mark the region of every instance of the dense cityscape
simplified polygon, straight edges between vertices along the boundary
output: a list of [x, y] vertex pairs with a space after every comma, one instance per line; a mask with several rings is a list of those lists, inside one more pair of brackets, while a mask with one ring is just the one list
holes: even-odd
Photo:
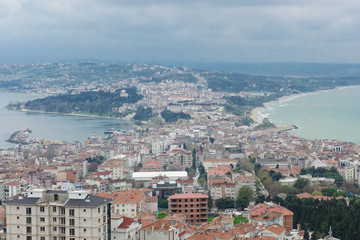
[[[329, 216], [331, 207], [341, 205], [344, 209], [340, 215], [353, 209], [349, 216], [359, 210], [357, 199], [359, 176], [358, 171], [360, 146], [355, 143], [324, 139], [305, 139], [291, 135], [292, 126], [277, 126], [266, 119], [258, 119], [254, 109], [278, 94], [270, 91], [221, 91], [210, 88], [207, 77], [226, 73], [194, 71], [185, 67], [179, 68], [170, 68], [158, 65], [125, 65], [130, 69], [126, 77], [77, 82], [63, 75], [40, 77], [32, 84], [17, 81], [14, 69], [20, 66], [8, 66], [8, 73], [3, 72], [2, 89], [32, 93], [47, 93], [49, 102], [54, 101], [52, 96], [62, 96], [64, 102], [68, 96], [78, 96], [85, 92], [100, 93], [113, 93], [120, 96], [122, 102], [103, 115], [96, 111], [91, 114], [106, 117], [114, 117], [113, 113], [127, 113], [121, 116], [134, 122], [132, 130], [108, 129], [106, 138], [95, 132], [84, 141], [66, 143], [44, 139], [27, 139], [16, 138], [18, 144], [12, 148], [0, 150], [0, 191], [3, 237], [9, 239], [73, 240], [84, 239], [190, 239], [338, 239], [357, 239], [357, 225], [347, 228], [348, 224], [338, 221], [339, 215]], [[10, 103], [8, 109], [20, 111], [46, 111], [42, 109], [29, 109], [30, 103]], [[90, 115], [80, 109], [80, 102], [71, 109], [62, 112], [68, 114]], [[135, 89], [136, 95], [141, 96], [132, 101], [122, 101], [131, 97], [130, 89]], [[301, 92], [297, 89], [288, 87], [283, 95]], [[230, 107], [229, 102], [235, 98], [238, 102]], [[306, 216], [305, 206], [312, 207]], [[26, 129], [19, 129], [18, 134], [23, 134]], [[21, 68], [33, 68], [30, 64]], [[46, 64], [37, 66], [53, 66]]]

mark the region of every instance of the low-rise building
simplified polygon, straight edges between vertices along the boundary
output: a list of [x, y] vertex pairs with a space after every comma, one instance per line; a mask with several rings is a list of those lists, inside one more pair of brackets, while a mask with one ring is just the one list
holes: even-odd
[[112, 239], [117, 240], [135, 240], [139, 239], [139, 230], [141, 227], [141, 223], [132, 218], [130, 218], [116, 214], [115, 215], [117, 216], [112, 216], [111, 219], [111, 233]]
[[185, 232], [184, 233], [184, 228], [185, 224], [180, 222], [169, 220], [161, 219], [163, 220], [158, 220], [152, 223], [148, 224], [140, 229], [140, 239], [143, 240], [152, 240], [156, 239], [157, 240], [182, 240]]

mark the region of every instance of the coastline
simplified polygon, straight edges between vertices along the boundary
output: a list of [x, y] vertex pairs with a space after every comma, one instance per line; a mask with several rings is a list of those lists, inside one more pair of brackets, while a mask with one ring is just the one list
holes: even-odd
[[[282, 96], [275, 100], [263, 103], [263, 107], [259, 107], [255, 108], [251, 111], [250, 117], [254, 120], [256, 124], [262, 123], [262, 121], [260, 113], [262, 110], [275, 104], [277, 104], [284, 101], [291, 100], [295, 98], [310, 94], [314, 94], [324, 92], [336, 90], [347, 89], [357, 87], [359, 87], [360, 85], [350, 85], [348, 86], [340, 86], [333, 88], [329, 89], [325, 89], [309, 92], [305, 92], [301, 93]], [[265, 130], [267, 131], [276, 132], [288, 131], [296, 129], [300, 126], [292, 125], [280, 125], [275, 128], [271, 128]]]
[[[100, 118], [105, 119], [121, 120], [126, 121], [133, 121], [130, 119], [125, 117], [123, 118], [111, 117], [95, 115], [88, 114], [72, 113], [67, 113], [53, 112], [49, 112], [37, 110], [21, 109], [20, 110], [10, 109], [11, 110], [19, 111], [24, 112], [42, 113], [43, 114], [55, 114], [71, 116], [88, 117]], [[130, 113], [129, 115], [131, 115]]]
[[266, 108], [272, 105], [288, 99], [291, 98], [291, 99], [295, 97], [300, 97], [300, 96], [308, 94], [321, 92], [334, 90], [351, 88], [360, 86], [360, 85], [350, 85], [348, 86], [341, 86], [329, 89], [318, 90], [316, 91], [299, 93], [295, 94], [287, 95], [283, 96], [271, 101], [263, 103], [263, 107], [258, 107], [253, 109], [250, 114], [250, 118], [251, 118], [257, 123], [261, 123], [263, 119], [259, 119], [259, 112], [265, 108]]

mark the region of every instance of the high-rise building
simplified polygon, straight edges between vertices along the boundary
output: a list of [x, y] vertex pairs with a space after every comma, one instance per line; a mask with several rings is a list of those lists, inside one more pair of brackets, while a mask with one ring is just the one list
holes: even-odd
[[88, 191], [66, 191], [38, 189], [28, 190], [26, 194], [10, 201], [6, 205], [6, 213], [7, 235], [7, 240], [110, 240], [110, 219], [111, 199], [104, 198], [89, 194]]

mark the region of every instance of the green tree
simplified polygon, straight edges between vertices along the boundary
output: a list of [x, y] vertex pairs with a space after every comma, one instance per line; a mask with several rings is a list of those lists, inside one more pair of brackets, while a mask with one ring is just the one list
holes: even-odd
[[152, 116], [152, 109], [151, 107], [145, 108], [143, 106], [139, 106], [136, 111], [135, 116], [132, 118], [135, 120], [141, 121], [145, 121], [151, 118]]
[[230, 198], [220, 198], [215, 201], [216, 205], [217, 208], [222, 209], [234, 208], [235, 204], [234, 205], [234, 200]]
[[248, 186], [245, 185], [241, 187], [238, 193], [238, 199], [244, 199], [244, 198], [248, 200], [251, 200], [253, 197], [253, 190]]
[[307, 179], [302, 178], [298, 178], [294, 184], [294, 187], [300, 190], [303, 190], [308, 184], [309, 186], [309, 180]]
[[165, 209], [169, 208], [168, 207], [168, 203], [167, 199], [159, 199], [158, 202], [158, 207]]

